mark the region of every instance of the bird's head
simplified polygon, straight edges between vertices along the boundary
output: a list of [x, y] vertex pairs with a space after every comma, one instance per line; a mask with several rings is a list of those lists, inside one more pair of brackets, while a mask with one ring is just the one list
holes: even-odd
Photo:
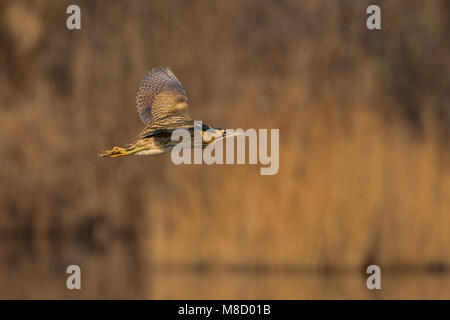
[[227, 129], [217, 128], [212, 128], [206, 125], [203, 125], [202, 131], [202, 135], [203, 145], [205, 146], [216, 141], [229, 137], [235, 136], [239, 134], [238, 133], [233, 131], [228, 131]]
[[203, 144], [206, 145], [218, 140], [219, 139], [223, 138], [225, 134], [226, 129], [212, 128], [206, 125], [203, 125], [202, 132], [201, 131], [202, 135]]

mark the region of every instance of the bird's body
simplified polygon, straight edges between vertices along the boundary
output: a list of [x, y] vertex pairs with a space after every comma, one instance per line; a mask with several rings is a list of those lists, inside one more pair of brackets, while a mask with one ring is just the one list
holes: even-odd
[[[100, 155], [103, 157], [116, 157], [132, 155], [152, 155], [170, 152], [178, 142], [171, 139], [172, 132], [177, 129], [187, 129], [193, 138], [194, 132], [194, 122], [190, 116], [187, 96], [181, 84], [175, 76], [170, 70], [159, 67], [152, 70], [147, 75], [141, 83], [136, 99], [138, 111], [140, 118], [145, 125], [145, 127], [139, 136], [139, 140], [125, 147], [115, 147]], [[199, 129], [202, 135], [202, 148], [216, 140], [225, 136], [225, 130], [221, 129], [215, 129], [203, 124]], [[191, 139], [192, 143], [190, 147], [194, 147], [193, 143], [194, 139]]]

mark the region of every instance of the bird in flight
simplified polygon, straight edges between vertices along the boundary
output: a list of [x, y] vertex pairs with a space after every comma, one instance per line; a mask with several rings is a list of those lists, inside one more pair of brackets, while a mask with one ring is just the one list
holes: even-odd
[[132, 155], [152, 155], [170, 152], [178, 142], [171, 140], [172, 132], [177, 129], [183, 128], [188, 130], [191, 135], [191, 147], [194, 147], [194, 129], [201, 131], [203, 149], [209, 144], [214, 142], [227, 136], [225, 129], [216, 129], [204, 124], [200, 127], [196, 128], [190, 114], [187, 95], [182, 85], [172, 72], [167, 68], [158, 67], [149, 72], [141, 83], [136, 99], [139, 116], [145, 127], [141, 133], [137, 141], [124, 147], [114, 147], [99, 156], [106, 157], [118, 157]]

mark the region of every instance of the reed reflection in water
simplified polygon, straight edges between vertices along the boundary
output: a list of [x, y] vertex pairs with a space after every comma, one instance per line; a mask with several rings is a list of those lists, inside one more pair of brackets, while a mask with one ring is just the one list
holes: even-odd
[[[44, 240], [31, 242], [25, 239], [3, 239], [0, 243], [0, 299], [132, 299], [446, 299], [450, 298], [450, 277], [449, 273], [404, 271], [382, 273], [382, 290], [368, 290], [366, 286], [366, 274], [355, 271], [327, 272], [290, 268], [270, 268], [249, 266], [214, 268], [198, 265], [174, 265], [154, 264], [146, 258], [146, 254], [138, 240], [134, 239], [118, 240], [105, 247], [90, 243]], [[68, 290], [65, 285], [68, 276], [65, 272], [68, 265], [77, 263], [82, 269], [82, 290]]]

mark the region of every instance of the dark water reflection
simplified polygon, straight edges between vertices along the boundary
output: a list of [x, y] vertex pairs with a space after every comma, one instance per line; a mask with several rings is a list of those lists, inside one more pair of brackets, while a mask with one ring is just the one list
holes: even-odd
[[[308, 272], [258, 272], [245, 270], [229, 272], [222, 270], [168, 269], [163, 266], [153, 264], [137, 240], [128, 239], [114, 242], [107, 247], [88, 245], [80, 245], [72, 241], [46, 241], [4, 240], [0, 241], [0, 299], [22, 298], [27, 299], [74, 299], [78, 298], [97, 299], [115, 298], [120, 299], [220, 299], [399, 299], [406, 298], [439, 299], [450, 298], [450, 276], [446, 274], [406, 273], [382, 274], [382, 291], [369, 291], [366, 287], [366, 279], [362, 274], [350, 273], [328, 275]], [[82, 271], [82, 290], [67, 290], [66, 285], [67, 274], [64, 272], [69, 264], [78, 264]]]
[[[80, 245], [76, 242], [60, 241], [15, 241], [2, 241], [0, 245], [0, 298], [4, 299], [15, 298], [38, 299], [99, 298], [107, 299], [112, 298], [143, 298], [147, 292], [142, 254], [138, 251], [139, 247], [133, 240], [113, 242], [106, 248], [89, 244]], [[82, 290], [67, 290], [66, 285], [66, 267], [73, 264], [80, 265], [82, 276]]]

